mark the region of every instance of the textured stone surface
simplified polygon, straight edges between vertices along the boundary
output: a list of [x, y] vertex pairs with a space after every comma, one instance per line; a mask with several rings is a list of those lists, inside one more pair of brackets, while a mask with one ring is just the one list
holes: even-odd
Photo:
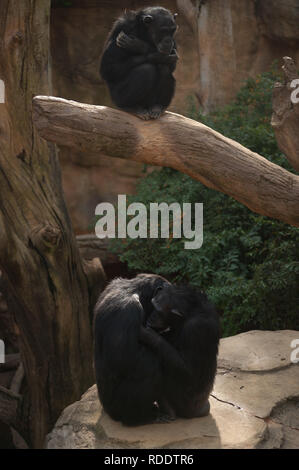
[[298, 26], [299, 18], [298, 0], [290, 0], [282, 2], [281, 0], [215, 0], [205, 2], [201, 6], [198, 21], [200, 60], [200, 77], [198, 85], [198, 91], [202, 103], [207, 110], [220, 106], [230, 101], [236, 94], [244, 80], [269, 69], [275, 60], [280, 61], [285, 54], [299, 61], [299, 30]]
[[177, 449], [202, 448], [299, 448], [299, 364], [290, 364], [291, 341], [299, 337], [299, 332], [286, 330], [274, 332], [253, 331], [221, 340], [219, 359], [219, 367], [213, 392], [211, 398], [211, 414], [205, 418], [187, 420], [179, 419], [172, 423], [160, 424], [152, 424], [136, 427], [126, 427], [110, 419], [103, 410], [98, 400], [96, 386], [91, 387], [83, 396], [81, 400], [66, 408], [57, 422], [53, 430], [47, 437], [46, 448], [104, 448], [108, 449], [125, 448], [162, 448]]
[[297, 43], [299, 34], [298, 28], [299, 16], [299, 11], [298, 0], [258, 0], [257, 13], [260, 19], [263, 33], [269, 37], [283, 42], [287, 41]]
[[257, 418], [226, 403], [223, 403], [212, 397], [211, 402], [211, 414], [204, 418], [187, 420], [179, 419], [172, 423], [160, 424], [154, 424], [136, 427], [126, 427], [110, 419], [102, 409], [97, 397], [96, 386], [92, 386], [80, 401], [66, 408], [56, 424], [55, 429], [48, 437], [47, 448], [193, 448], [254, 448], [263, 437], [266, 430], [266, 424]]
[[294, 331], [288, 330], [280, 331], [251, 331], [232, 337], [222, 339], [220, 346], [218, 360], [218, 366], [226, 368], [230, 367], [244, 371], [268, 371], [274, 369], [279, 369], [290, 364], [291, 341], [294, 339]]
[[265, 371], [256, 371], [256, 373], [247, 373], [232, 370], [222, 374], [218, 374], [215, 383], [213, 394], [223, 401], [230, 402], [239, 407], [261, 418], [265, 418], [270, 415], [273, 407], [290, 397], [299, 395], [299, 365], [293, 365], [288, 368], [271, 372]]

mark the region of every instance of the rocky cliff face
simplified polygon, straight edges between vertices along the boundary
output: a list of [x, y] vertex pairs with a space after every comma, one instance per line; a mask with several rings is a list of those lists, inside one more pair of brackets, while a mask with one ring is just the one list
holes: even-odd
[[[292, 56], [299, 64], [299, 0], [177, 0], [144, 1], [130, 0], [72, 0], [70, 8], [53, 8], [51, 26], [53, 87], [54, 95], [83, 102], [112, 106], [105, 84], [100, 78], [98, 72], [100, 57], [104, 42], [112, 23], [124, 9], [135, 9], [145, 5], [159, 4], [174, 11], [179, 11], [179, 29], [177, 38], [180, 59], [176, 73], [177, 83], [177, 93], [170, 110], [184, 114], [188, 112], [188, 100], [190, 96], [207, 111], [227, 103], [233, 98], [245, 79], [268, 69], [275, 59], [281, 60], [282, 56]], [[72, 155], [69, 151], [60, 148], [60, 159], [62, 166], [64, 191], [76, 233], [88, 232], [96, 204], [102, 201], [115, 201], [117, 194], [132, 193], [139, 178], [143, 176], [143, 168], [140, 164], [119, 159], [107, 159], [99, 155], [99, 168], [88, 168], [84, 166], [84, 155]], [[192, 21], [187, 16], [191, 11]], [[74, 162], [82, 161], [81, 166]]]
[[235, 95], [245, 79], [267, 70], [275, 60], [280, 60], [284, 56], [293, 57], [298, 63], [299, 55], [299, 0], [205, 0], [199, 9], [198, 16], [198, 31], [200, 60], [199, 65], [200, 76], [198, 84], [198, 91], [202, 104], [207, 111], [229, 102]]

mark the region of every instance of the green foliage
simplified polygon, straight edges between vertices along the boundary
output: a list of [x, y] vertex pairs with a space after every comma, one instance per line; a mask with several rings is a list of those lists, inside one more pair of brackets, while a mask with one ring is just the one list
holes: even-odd
[[191, 114], [190, 117], [203, 123], [230, 138], [235, 140], [251, 150], [264, 156], [270, 160], [287, 168], [289, 168], [287, 161], [281, 154], [277, 146], [273, 129], [270, 123], [272, 111], [272, 106], [271, 101], [273, 84], [282, 79], [274, 64], [272, 68], [269, 72], [261, 74], [255, 79], [249, 78], [239, 92], [234, 102], [206, 116], [199, 113], [195, 110], [194, 103], [190, 103]]
[[[281, 222], [253, 213], [230, 197], [207, 188], [191, 178], [172, 169], [165, 168], [160, 171], [155, 171], [143, 179], [139, 185], [136, 196], [130, 196], [127, 203], [142, 202], [149, 208], [150, 202], [180, 202], [204, 202], [204, 244], [199, 250], [184, 250], [184, 240], [172, 239], [117, 239], [110, 242], [112, 251], [121, 252], [121, 258], [132, 270], [158, 273], [174, 280], [185, 281], [203, 288], [223, 313], [222, 322], [224, 336], [234, 334], [251, 329], [266, 329], [299, 328], [298, 293], [299, 265], [298, 261], [299, 231]], [[289, 169], [288, 163], [278, 150], [270, 124], [271, 110], [271, 92], [274, 83], [278, 78], [274, 70], [255, 79], [249, 79], [239, 93], [234, 103], [205, 117], [191, 108], [190, 117], [198, 119], [225, 135], [236, 140], [252, 150]]]

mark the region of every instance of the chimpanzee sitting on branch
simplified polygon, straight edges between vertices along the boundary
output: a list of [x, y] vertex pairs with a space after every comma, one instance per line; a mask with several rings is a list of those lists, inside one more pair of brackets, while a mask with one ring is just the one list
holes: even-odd
[[162, 7], [150, 7], [137, 11], [131, 11], [126, 13], [116, 21], [107, 39], [101, 61], [100, 72], [103, 79], [107, 82], [112, 99], [119, 108], [132, 113], [145, 120], [158, 118], [168, 107], [173, 97], [175, 90], [175, 80], [172, 74], [175, 70], [178, 57], [174, 37], [177, 27], [175, 20], [177, 15]]

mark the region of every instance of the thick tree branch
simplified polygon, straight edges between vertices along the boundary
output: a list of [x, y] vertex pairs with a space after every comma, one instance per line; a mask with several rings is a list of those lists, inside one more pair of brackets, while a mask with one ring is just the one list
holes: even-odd
[[100, 164], [100, 154], [132, 160], [154, 165], [171, 167], [189, 175], [209, 187], [228, 194], [248, 207], [254, 212], [281, 220], [292, 225], [299, 226], [299, 177], [285, 170], [239, 144], [202, 124], [177, 114], [167, 113], [159, 120], [146, 122], [122, 111], [100, 106], [89, 105], [52, 97], [40, 96], [34, 98], [33, 109], [33, 120], [41, 136], [49, 141], [81, 151], [85, 159], [78, 163], [89, 166]]

